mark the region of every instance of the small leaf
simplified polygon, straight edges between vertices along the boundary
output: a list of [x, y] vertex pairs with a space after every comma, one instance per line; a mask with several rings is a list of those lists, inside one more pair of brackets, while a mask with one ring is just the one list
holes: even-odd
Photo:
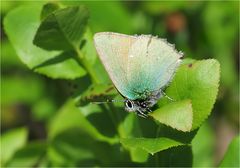
[[240, 167], [240, 160], [239, 156], [240, 146], [239, 148], [240, 142], [240, 136], [237, 136], [237, 137], [233, 139], [228, 148], [227, 152], [226, 152], [224, 157], [220, 165], [220, 167]]
[[153, 155], [153, 154], [169, 148], [178, 146], [183, 145], [185, 145], [181, 143], [171, 139], [162, 137], [160, 138], [122, 138], [120, 141], [125, 147], [130, 148], [139, 148], [144, 150]]
[[[173, 99], [177, 101], [181, 100], [185, 100], [187, 99], [191, 100], [193, 112], [193, 119], [192, 130], [198, 128], [201, 124], [208, 116], [210, 114], [216, 99], [218, 91], [220, 75], [220, 66], [217, 60], [211, 59], [206, 60], [196, 61], [185, 63], [178, 69], [174, 78], [172, 82], [166, 91], [166, 94]], [[159, 103], [159, 106], [162, 106], [170, 102], [167, 98], [162, 98]]]
[[39, 27], [33, 41], [34, 44], [44, 49], [49, 50], [65, 50], [73, 48], [77, 48], [80, 47], [81, 40], [86, 28], [87, 21], [89, 16], [89, 14], [86, 8], [82, 6], [75, 6], [73, 7], [69, 7], [62, 9], [56, 11], [47, 16], [43, 21]]
[[179, 101], [171, 103], [168, 104], [159, 109], [156, 110], [152, 113], [150, 113], [150, 117], [151, 116], [156, 120], [171, 127], [184, 132], [189, 131], [191, 130], [192, 124], [192, 108], [191, 101], [189, 100], [182, 100], [184, 101]]
[[26, 144], [27, 140], [28, 132], [26, 128], [19, 128], [7, 132], [2, 135], [1, 136], [1, 154], [0, 152], [1, 163], [5, 164], [7, 162], [12, 158], [15, 152]]
[[40, 24], [40, 19], [41, 5], [29, 6], [27, 5], [16, 8], [8, 13], [4, 19], [4, 27], [9, 39], [21, 60], [24, 63], [31, 69], [35, 67], [35, 71], [48, 76], [49, 77], [55, 78], [72, 79], [84, 76], [86, 72], [78, 63], [74, 58], [76, 56], [70, 54], [69, 52], [62, 53], [54, 51], [50, 52], [37, 47], [32, 43], [34, 36], [36, 33], [37, 29]]
[[42, 9], [41, 14], [41, 20], [45, 19], [48, 15], [57, 10], [61, 7], [60, 6], [58, 3], [54, 2], [50, 2], [46, 4], [45, 4]]

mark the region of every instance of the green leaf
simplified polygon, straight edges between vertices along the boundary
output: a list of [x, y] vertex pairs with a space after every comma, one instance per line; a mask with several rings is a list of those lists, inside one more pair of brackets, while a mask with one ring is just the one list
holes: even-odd
[[4, 20], [4, 27], [9, 39], [21, 60], [24, 63], [31, 69], [35, 67], [35, 71], [48, 76], [48, 77], [55, 78], [73, 79], [75, 78], [85, 76], [86, 72], [78, 63], [74, 57], [73, 52], [68, 52], [62, 53], [54, 51], [47, 51], [35, 46], [32, 42], [38, 28], [40, 24], [40, 19], [41, 5], [25, 5], [27, 6], [22, 6], [15, 9], [9, 12], [6, 16]]
[[81, 131], [81, 129], [74, 128], [70, 128], [63, 131], [61, 132], [52, 139], [50, 145], [48, 149], [48, 158], [49, 158], [51, 162], [53, 162], [54, 166], [60, 166], [65, 165], [65, 166], [69, 164], [71, 165], [76, 163], [77, 162], [81, 162], [82, 160], [93, 159], [94, 159], [94, 153], [93, 151], [89, 149], [90, 144], [93, 143], [93, 138], [91, 137], [87, 134]]
[[[176, 101], [191, 100], [192, 107], [193, 111], [193, 117], [192, 130], [198, 128], [201, 124], [210, 114], [216, 99], [218, 91], [220, 74], [220, 66], [217, 60], [211, 59], [206, 60], [196, 61], [185, 63], [178, 69], [174, 78], [172, 82], [166, 91], [167, 95]], [[159, 103], [160, 107], [170, 102], [167, 98], [162, 98]]]
[[131, 160], [134, 162], [143, 163], [147, 161], [148, 159], [149, 153], [144, 150], [140, 148], [131, 148], [130, 151]]
[[45, 19], [48, 15], [57, 10], [61, 7], [60, 6], [58, 3], [54, 2], [50, 2], [44, 5], [43, 6], [41, 13], [41, 20]]
[[[127, 138], [138, 137], [142, 137], [141, 129], [139, 124], [138, 119], [135, 114], [131, 113], [127, 115], [124, 120], [119, 126], [118, 128], [119, 132], [121, 138]], [[146, 162], [148, 158], [148, 154], [145, 150], [138, 148], [130, 148], [128, 149], [130, 153], [131, 159], [134, 162]]]
[[41, 1], [2, 1], [1, 7], [2, 5], [1, 12], [4, 15], [11, 10], [22, 5], [27, 5], [29, 6], [36, 5], [36, 4], [41, 6], [42, 5], [46, 3], [47, 1], [48, 0], [45, 0]]
[[93, 105], [86, 107], [78, 109], [75, 105], [75, 103], [71, 100], [69, 100], [60, 110], [58, 114], [52, 121], [49, 127], [49, 138], [51, 139], [53, 138], [60, 133], [70, 128], [78, 128], [87, 133], [94, 138], [99, 140], [101, 141], [105, 141], [109, 143], [116, 143], [117, 139], [114, 137], [108, 137], [103, 135], [85, 118], [84, 114], [89, 115], [89, 111], [97, 113], [101, 113], [101, 108], [100, 110], [98, 105]]
[[[198, 130], [199, 129], [194, 130], [190, 132], [185, 132], [179, 131], [163, 124], [159, 123], [158, 124], [158, 128], [156, 132], [155, 131], [155, 136], [157, 135], [157, 137], [164, 137], [175, 140], [176, 141], [186, 144], [190, 144], [192, 140], [196, 134]], [[154, 135], [152, 136], [150, 137], [154, 137]], [[150, 130], [150, 128], [147, 129]]]
[[234, 138], [230, 144], [220, 165], [220, 167], [240, 167], [240, 159], [239, 155], [240, 147], [239, 148], [240, 142], [240, 137], [238, 134], [238, 136]]
[[[87, 61], [89, 65], [94, 65], [92, 68], [96, 68], [95, 67], [94, 63], [95, 63], [97, 62], [95, 61], [100, 59], [97, 59], [97, 54], [96, 51], [94, 44], [93, 38], [93, 34], [91, 30], [88, 28], [87, 28], [85, 33], [84, 34], [81, 46], [80, 46], [81, 48], [80, 49], [83, 55]], [[99, 75], [102, 77], [103, 75], [104, 74]]]
[[150, 117], [151, 116], [156, 120], [171, 127], [184, 132], [189, 131], [191, 130], [192, 124], [192, 120], [193, 118], [191, 101], [189, 100], [182, 100], [184, 101], [179, 101], [171, 103], [168, 104], [156, 110], [152, 113], [150, 113]]
[[63, 52], [55, 57], [47, 60], [43, 62], [38, 64], [38, 65], [33, 67], [32, 69], [36, 71], [44, 74], [49, 77], [56, 78], [70, 79], [74, 79], [84, 75], [86, 74], [86, 71], [80, 66], [76, 57], [77, 57], [77, 54], [75, 52], [71, 51], [65, 51], [67, 52]]
[[125, 118], [123, 122], [121, 122], [118, 128], [120, 135], [123, 138], [140, 137], [142, 136], [141, 130], [138, 119], [136, 115], [137, 114], [131, 113], [129, 114], [125, 117]]
[[151, 157], [150, 164], [151, 162], [150, 167], [192, 167], [192, 163], [193, 157], [192, 153], [191, 146], [186, 145], [184, 146], [179, 146], [162, 151], [153, 156], [155, 156], [156, 157]]
[[119, 144], [110, 145], [109, 143], [100, 141], [78, 128], [70, 128], [62, 132], [52, 139], [50, 143], [50, 147], [48, 150], [48, 157], [54, 167], [64, 167], [68, 166], [75, 167], [97, 167], [95, 166], [102, 167], [114, 167], [118, 166], [125, 167], [131, 163], [126, 152], [122, 150]]
[[44, 158], [45, 153], [46, 155], [46, 144], [42, 142], [33, 142], [31, 143], [30, 143], [26, 146], [17, 151], [11, 160], [7, 163], [7, 167], [36, 167], [41, 164], [41, 162]]
[[214, 130], [213, 130], [208, 122], [205, 122], [200, 128], [192, 141], [192, 149], [194, 158], [193, 159], [193, 167], [214, 167], [214, 150], [216, 139], [215, 140]]
[[1, 152], [0, 154], [1, 162], [3, 165], [7, 162], [12, 158], [16, 151], [25, 145], [27, 141], [28, 132], [26, 128], [16, 128], [18, 129], [11, 130], [3, 134], [0, 139], [1, 139]]
[[139, 148], [146, 151], [151, 154], [153, 155], [153, 154], [172, 147], [176, 147], [184, 144], [181, 143], [171, 139], [162, 137], [160, 138], [123, 138], [119, 141], [127, 148]]
[[33, 41], [34, 44], [44, 49], [49, 50], [65, 50], [73, 48], [77, 48], [80, 47], [81, 40], [84, 33], [89, 15], [89, 14], [86, 8], [82, 6], [75, 6], [73, 7], [69, 7], [62, 9], [60, 9], [52, 13], [45, 18], [39, 27]]

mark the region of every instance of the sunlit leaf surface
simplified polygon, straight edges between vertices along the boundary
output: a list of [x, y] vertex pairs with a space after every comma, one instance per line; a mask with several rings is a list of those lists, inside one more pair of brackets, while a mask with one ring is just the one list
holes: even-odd
[[1, 139], [1, 151], [0, 155], [1, 161], [3, 164], [9, 161], [16, 151], [25, 145], [27, 141], [28, 132], [26, 128], [19, 128], [10, 131], [2, 135], [1, 136], [0, 141]]
[[144, 150], [153, 155], [154, 153], [159, 152], [163, 150], [165, 150], [169, 148], [178, 146], [183, 145], [185, 145], [181, 143], [167, 138], [123, 138], [122, 140], [121, 138], [121, 143], [128, 148], [139, 148]]
[[[193, 115], [192, 130], [193, 130], [200, 126], [203, 121], [208, 117], [212, 109], [217, 97], [220, 77], [220, 66], [217, 60], [209, 59], [210, 60], [192, 61], [184, 64], [178, 69], [174, 78], [172, 82], [165, 92], [170, 97], [175, 101], [186, 100], [186, 99], [191, 100]], [[171, 101], [164, 98], [159, 104], [160, 107]], [[171, 124], [166, 124], [169, 125]]]
[[17, 54], [20, 58], [22, 62], [26, 64], [30, 68], [34, 68], [35, 71], [43, 74], [53, 78], [60, 78], [71, 79], [75, 78], [80, 77], [86, 74], [85, 70], [80, 66], [74, 57], [73, 52], [66, 52], [62, 53], [58, 51], [47, 51], [37, 47], [32, 43], [37, 30], [40, 23], [40, 19], [41, 5], [36, 5], [34, 6], [22, 6], [15, 9], [8, 13], [4, 20], [4, 27], [9, 38]]
[[182, 100], [184, 101], [179, 101], [171, 103], [168, 104], [156, 110], [152, 113], [150, 113], [150, 117], [151, 116], [158, 121], [171, 127], [184, 132], [189, 131], [191, 130], [192, 126], [192, 117], [193, 119], [192, 109], [191, 100]]

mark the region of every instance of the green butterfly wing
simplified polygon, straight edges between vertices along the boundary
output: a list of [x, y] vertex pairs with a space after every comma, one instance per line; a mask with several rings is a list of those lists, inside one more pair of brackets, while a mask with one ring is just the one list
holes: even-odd
[[146, 93], [154, 92], [160, 89], [169, 83], [175, 72], [180, 62], [180, 58], [182, 55], [180, 54], [171, 46], [165, 41], [161, 39], [148, 35], [133, 36], [125, 35], [117, 33], [105, 32], [95, 34], [94, 39], [96, 48], [101, 60], [111, 79], [114, 84], [118, 90], [121, 94], [129, 99], [133, 100], [143, 98]]

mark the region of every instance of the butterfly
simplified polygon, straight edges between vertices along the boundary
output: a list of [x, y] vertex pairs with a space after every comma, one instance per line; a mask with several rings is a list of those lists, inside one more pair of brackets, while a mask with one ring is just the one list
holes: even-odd
[[169, 83], [172, 79], [180, 63], [184, 53], [176, 51], [173, 45], [169, 44], [166, 40], [150, 35], [128, 35], [111, 32], [99, 32], [94, 35], [94, 41], [96, 49], [100, 59], [104, 66], [110, 78], [118, 91], [124, 98], [125, 110], [130, 112], [134, 112], [140, 116], [147, 117], [151, 109], [164, 94], [163, 90]]

